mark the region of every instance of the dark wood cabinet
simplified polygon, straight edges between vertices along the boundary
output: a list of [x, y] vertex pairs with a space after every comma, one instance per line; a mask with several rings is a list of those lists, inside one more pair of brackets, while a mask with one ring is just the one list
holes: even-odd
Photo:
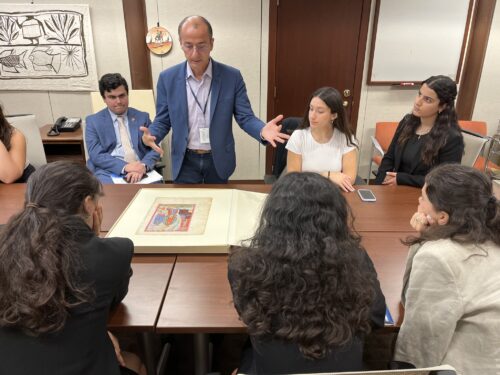
[[73, 132], [62, 132], [56, 136], [48, 136], [47, 134], [53, 125], [49, 124], [40, 128], [40, 132], [45, 153], [48, 162], [51, 162], [59, 160], [70, 160], [80, 162], [86, 164], [84, 145], [82, 127]]

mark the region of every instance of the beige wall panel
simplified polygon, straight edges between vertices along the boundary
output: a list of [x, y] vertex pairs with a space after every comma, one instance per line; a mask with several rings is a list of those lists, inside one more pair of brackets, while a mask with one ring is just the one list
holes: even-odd
[[35, 114], [37, 125], [40, 127], [45, 124], [53, 122], [53, 118], [51, 108], [51, 104], [47, 92], [42, 93], [37, 91], [0, 91], [0, 103], [7, 115], [22, 114]]

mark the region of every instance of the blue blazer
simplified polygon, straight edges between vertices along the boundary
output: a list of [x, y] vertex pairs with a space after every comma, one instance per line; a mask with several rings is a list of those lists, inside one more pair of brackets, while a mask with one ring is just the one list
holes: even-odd
[[[235, 145], [232, 128], [232, 119], [233, 115], [241, 128], [252, 137], [260, 141], [260, 132], [265, 124], [254, 115], [247, 94], [246, 87], [241, 74], [237, 69], [217, 62], [212, 59], [212, 85], [210, 109], [210, 141], [215, 169], [220, 178], [227, 179], [234, 172], [236, 164]], [[188, 115], [186, 81], [186, 61], [164, 71], [160, 74], [157, 85], [157, 93], [156, 116], [153, 123], [149, 129], [159, 142], [173, 129], [171, 150], [172, 166], [172, 177], [174, 181], [179, 174], [188, 144]]]
[[[111, 116], [107, 108], [106, 108], [95, 114], [87, 116], [86, 121], [85, 137], [87, 149], [89, 157], [87, 164], [88, 168], [103, 182], [111, 183], [110, 174], [120, 175], [124, 167], [127, 163], [123, 160], [110, 155], [116, 147], [117, 141]], [[156, 152], [143, 144], [141, 139], [142, 133], [139, 129], [140, 126], [149, 126], [151, 122], [148, 113], [139, 111], [129, 107], [127, 114], [129, 128], [131, 136], [132, 145], [140, 160], [149, 169], [153, 168], [160, 155]]]

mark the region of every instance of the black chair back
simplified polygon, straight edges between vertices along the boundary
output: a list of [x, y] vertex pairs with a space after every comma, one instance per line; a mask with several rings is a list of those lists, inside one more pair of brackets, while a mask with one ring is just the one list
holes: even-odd
[[[278, 143], [275, 152], [272, 173], [277, 179], [281, 174], [286, 166], [287, 159], [287, 155], [286, 142], [284, 143]], [[282, 127], [281, 132], [286, 134], [291, 135], [293, 131], [297, 129], [303, 119], [299, 117], [287, 117], [282, 122]]]

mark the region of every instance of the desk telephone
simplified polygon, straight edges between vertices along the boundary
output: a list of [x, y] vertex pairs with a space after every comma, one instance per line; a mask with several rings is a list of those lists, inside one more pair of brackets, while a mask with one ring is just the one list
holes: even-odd
[[55, 136], [59, 135], [60, 132], [71, 132], [77, 130], [81, 125], [81, 118], [74, 117], [72, 118], [68, 118], [63, 116], [58, 118], [47, 135], [51, 136]]

